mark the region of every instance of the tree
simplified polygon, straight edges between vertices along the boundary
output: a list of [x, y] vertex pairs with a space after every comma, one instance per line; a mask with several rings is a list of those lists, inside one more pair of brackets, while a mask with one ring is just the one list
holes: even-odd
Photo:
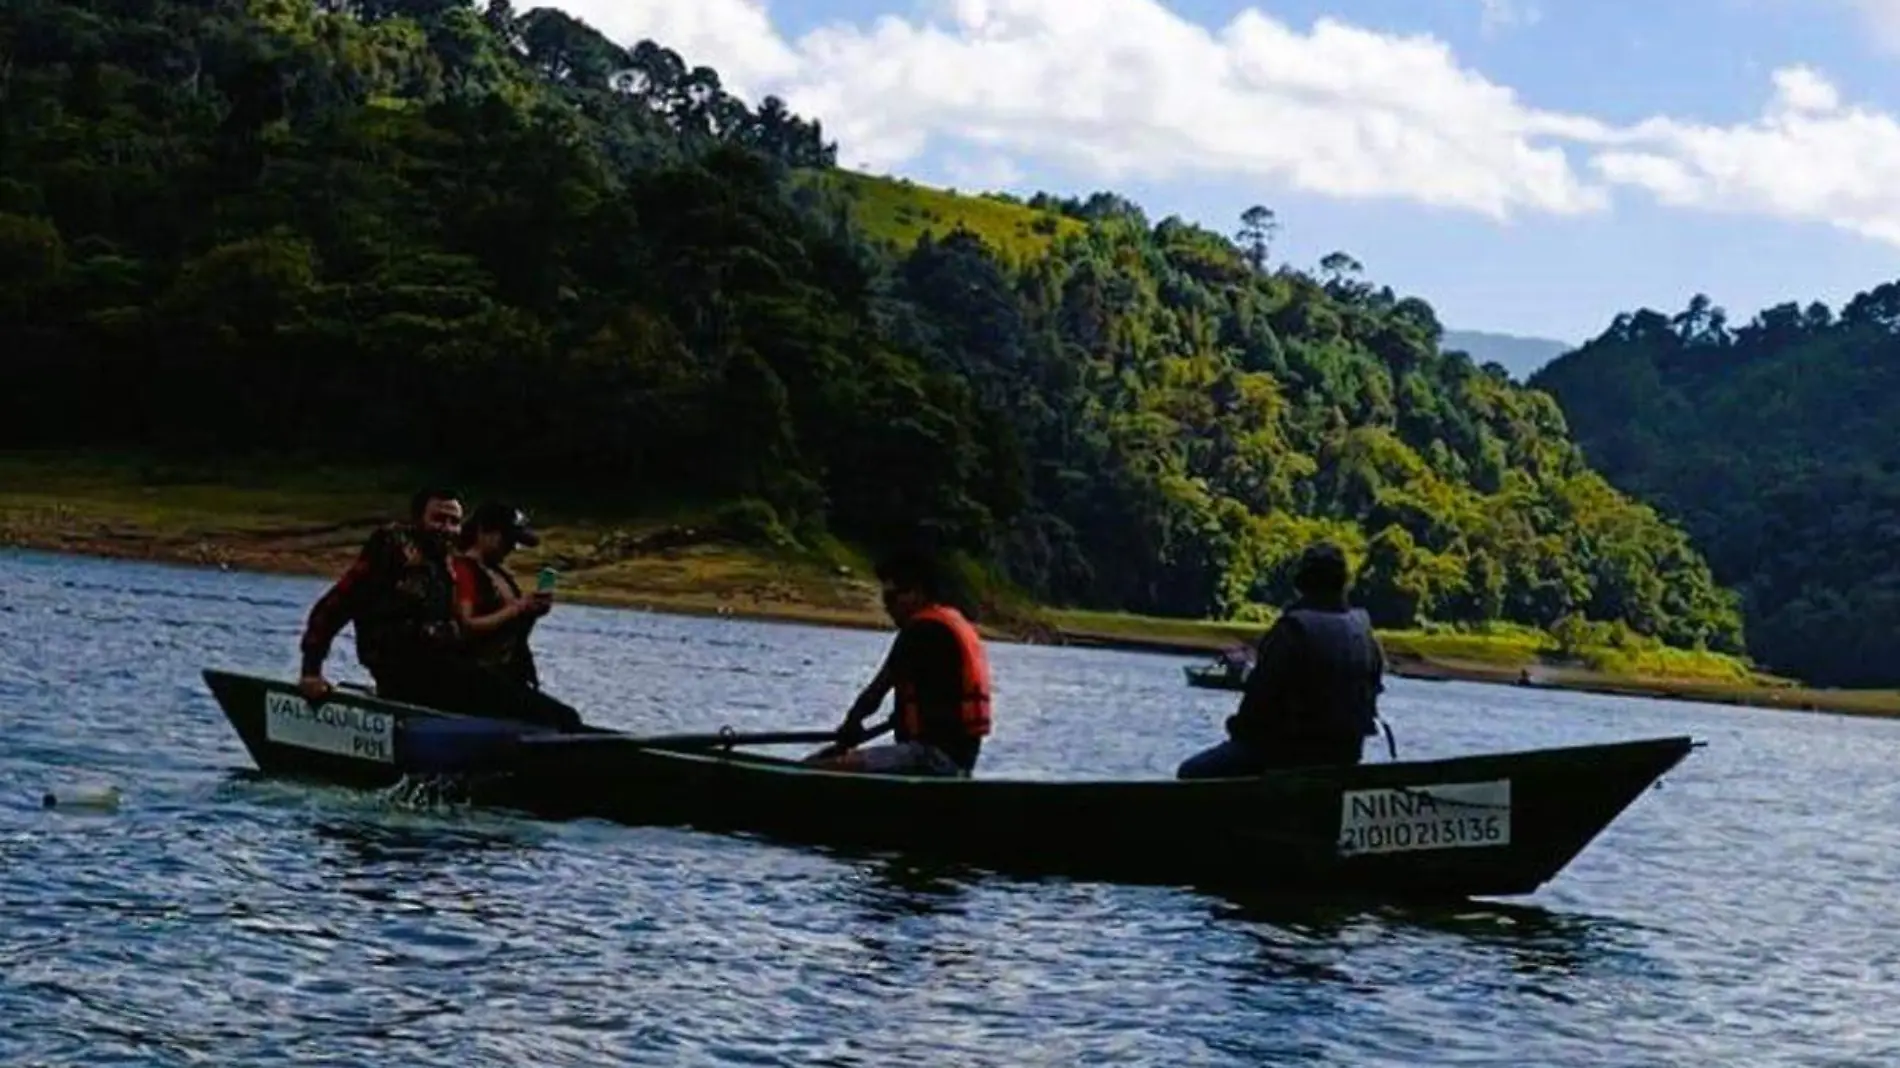
[[1280, 228], [1275, 212], [1259, 204], [1246, 209], [1240, 216], [1241, 226], [1237, 233], [1237, 237], [1247, 261], [1255, 271], [1264, 271], [1269, 256], [1272, 240]]
[[1323, 257], [1319, 263], [1329, 288], [1340, 285], [1350, 276], [1356, 276], [1363, 272], [1363, 266], [1350, 255], [1341, 251], [1334, 251]]

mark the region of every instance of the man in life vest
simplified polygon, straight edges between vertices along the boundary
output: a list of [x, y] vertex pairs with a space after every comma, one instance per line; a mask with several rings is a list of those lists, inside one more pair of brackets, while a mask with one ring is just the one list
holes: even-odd
[[1361, 761], [1364, 737], [1376, 733], [1378, 695], [1383, 691], [1384, 658], [1367, 614], [1347, 602], [1349, 579], [1345, 556], [1336, 546], [1320, 542], [1302, 555], [1295, 577], [1298, 599], [1285, 609], [1260, 642], [1237, 712], [1226, 721], [1228, 739], [1183, 761], [1176, 775], [1182, 779], [1252, 776], [1277, 768], [1356, 764]]
[[886, 693], [893, 694], [894, 743], [811, 757], [810, 763], [836, 770], [908, 775], [971, 776], [983, 742], [991, 729], [991, 677], [984, 645], [974, 626], [957, 609], [945, 603], [942, 580], [933, 564], [920, 554], [898, 554], [877, 565], [885, 610], [900, 629], [880, 670], [847, 713], [839, 732], [842, 745], [853, 746], [863, 737], [863, 722], [876, 712]]
[[412, 496], [407, 521], [388, 524], [373, 531], [346, 572], [321, 596], [310, 611], [300, 645], [302, 659], [299, 687], [306, 699], [319, 702], [332, 689], [322, 670], [333, 641], [345, 625], [355, 623], [358, 661], [375, 677], [379, 692], [388, 687], [399, 691], [407, 666], [453, 649], [459, 638], [452, 612], [452, 581], [449, 563], [450, 541], [464, 517], [458, 494], [446, 489], [426, 489]]

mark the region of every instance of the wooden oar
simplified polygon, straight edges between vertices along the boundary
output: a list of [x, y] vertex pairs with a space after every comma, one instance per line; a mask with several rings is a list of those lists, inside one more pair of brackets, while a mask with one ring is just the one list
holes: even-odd
[[[580, 735], [566, 734], [562, 738], [570, 741], [580, 737], [635, 744], [647, 748], [732, 748], [745, 745], [833, 743], [821, 752], [829, 756], [848, 748], [839, 741], [839, 731], [819, 731], [737, 732], [728, 727], [715, 732], [644, 736], [631, 735], [595, 727]], [[862, 734], [860, 741], [878, 737], [894, 728], [894, 721], [887, 721]], [[351, 690], [372, 697], [376, 696], [372, 688], [357, 683], [340, 682], [334, 688]]]
[[631, 742], [642, 747], [659, 748], [731, 748], [742, 745], [803, 744], [837, 741], [838, 731], [789, 731], [740, 733], [725, 727], [716, 732], [645, 736], [629, 735], [610, 736], [623, 743]]
[[[793, 731], [740, 733], [724, 728], [714, 733], [647, 736], [618, 736], [619, 741], [633, 743], [645, 748], [732, 748], [742, 745], [797, 744], [827, 742], [831, 744], [819, 752], [829, 757], [850, 747], [841, 742], [838, 731]], [[862, 733], [858, 739], [859, 743], [878, 737], [894, 729], [894, 722], [887, 721]]]
[[[715, 732], [662, 735], [637, 735], [608, 730], [600, 730], [579, 734], [535, 734], [526, 736], [521, 740], [533, 745], [551, 744], [565, 747], [578, 744], [626, 745], [657, 749], [731, 749], [739, 746], [781, 744], [832, 743], [832, 748], [843, 750], [837, 731], [736, 732], [727, 727]], [[886, 723], [864, 734], [863, 739], [875, 737], [891, 729], [893, 725]]]
[[835, 740], [837, 736], [835, 732], [831, 735], [833, 743], [805, 759], [827, 759], [836, 756], [858, 744], [880, 736], [893, 730], [895, 726], [894, 717], [861, 734], [857, 742], [852, 745], [846, 745], [841, 741]]

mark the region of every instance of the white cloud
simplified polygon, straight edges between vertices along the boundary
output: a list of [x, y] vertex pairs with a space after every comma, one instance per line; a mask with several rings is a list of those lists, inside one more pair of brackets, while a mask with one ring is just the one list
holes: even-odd
[[1432, 38], [1387, 36], [1326, 18], [1304, 33], [1251, 9], [1211, 32], [1151, 0], [943, 0], [922, 16], [825, 26], [794, 42], [778, 37], [757, 0], [696, 0], [692, 3], [567, 0], [567, 9], [625, 43], [646, 36], [730, 74], [728, 81], [780, 93], [796, 111], [817, 116], [840, 142], [842, 162], [877, 169], [900, 167], [932, 147], [976, 146], [990, 156], [1061, 163], [1105, 181], [1248, 177], [1340, 197], [1399, 197], [1501, 217], [1524, 211], [1577, 213], [1605, 207], [1602, 192], [1584, 186], [1562, 148], [1547, 142], [1566, 121], [1525, 107], [1512, 92], [1459, 65], [1446, 45]]
[[[648, 37], [721, 71], [728, 86], [751, 98], [775, 91], [796, 111], [822, 119], [845, 165], [881, 171], [911, 166], [933, 149], [958, 161], [960, 176], [999, 181], [1037, 164], [1065, 166], [1095, 182], [1238, 179], [1334, 197], [1399, 199], [1501, 219], [1532, 213], [1575, 215], [1608, 209], [1616, 191], [1645, 193], [1670, 206], [1820, 222], [1900, 245], [1900, 125], [1890, 116], [1845, 102], [1840, 91], [1817, 72], [1796, 66], [1773, 72], [1773, 94], [1757, 120], [1720, 127], [1664, 116], [1620, 128], [1587, 116], [1540, 110], [1464, 64], [1436, 37], [1375, 32], [1325, 17], [1304, 32], [1251, 8], [1216, 29], [1193, 24], [1154, 0], [933, 0], [916, 14], [828, 24], [792, 41], [779, 34], [761, 0], [564, 0], [567, 9], [625, 44]], [[1885, 11], [1900, 32], [1900, 0], [1849, 0], [1870, 16]], [[1485, 0], [1486, 17], [1535, 18], [1507, 0]]]
[[1670, 205], [1820, 222], [1900, 245], [1900, 124], [1892, 116], [1844, 103], [1837, 89], [1810, 69], [1788, 68], [1774, 73], [1775, 92], [1760, 120], [1745, 124], [1716, 127], [1655, 118], [1637, 126], [1620, 138], [1632, 147], [1602, 152], [1592, 163], [1597, 172], [1610, 181], [1645, 189]]
[[1817, 72], [1805, 67], [1790, 67], [1775, 71], [1771, 76], [1777, 91], [1775, 100], [1778, 110], [1790, 113], [1824, 113], [1840, 108], [1840, 97], [1837, 89]]
[[[772, 26], [766, 6], [747, 0], [554, 0], [552, 4], [583, 20], [615, 42], [629, 46], [641, 39], [650, 39], [675, 51], [690, 65], [707, 65], [719, 70], [722, 86], [742, 98], [754, 100], [803, 69], [803, 60]], [[535, 4], [517, 3], [517, 10], [527, 10]]]

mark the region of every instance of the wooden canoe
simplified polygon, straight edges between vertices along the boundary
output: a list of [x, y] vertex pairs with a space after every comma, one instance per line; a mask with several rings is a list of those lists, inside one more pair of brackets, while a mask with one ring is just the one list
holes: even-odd
[[1218, 780], [1054, 781], [990, 778], [947, 779], [826, 772], [765, 755], [698, 745], [687, 747], [598, 729], [564, 735], [506, 722], [460, 717], [344, 691], [313, 709], [291, 683], [208, 669], [204, 678], [261, 771], [371, 787], [422, 777], [451, 777], [469, 800], [554, 819], [594, 817], [635, 825], [674, 825], [720, 832], [748, 832], [812, 845], [919, 853], [1001, 870], [1149, 883], [1191, 884], [1265, 893], [1387, 899], [1496, 897], [1529, 894], [1555, 876], [1631, 803], [1700, 744], [1682, 736], [1421, 761], [1383, 762]]

